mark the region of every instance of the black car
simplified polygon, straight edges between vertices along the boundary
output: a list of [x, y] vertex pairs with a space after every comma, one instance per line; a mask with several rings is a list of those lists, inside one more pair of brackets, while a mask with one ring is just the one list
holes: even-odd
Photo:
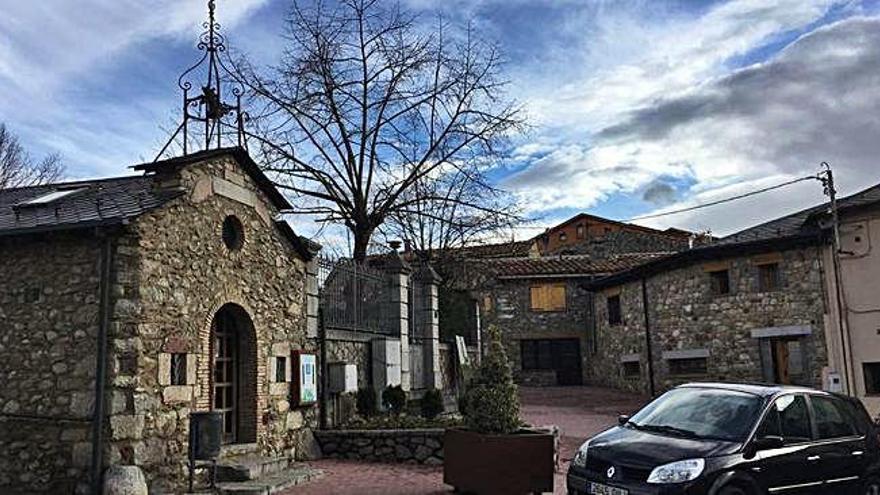
[[620, 416], [620, 425], [600, 433], [583, 444], [572, 461], [567, 476], [568, 494], [625, 495], [737, 495], [818, 493], [825, 494], [880, 494], [880, 443], [877, 429], [862, 404], [856, 399], [802, 387], [711, 383], [682, 385], [665, 393], [631, 417]]

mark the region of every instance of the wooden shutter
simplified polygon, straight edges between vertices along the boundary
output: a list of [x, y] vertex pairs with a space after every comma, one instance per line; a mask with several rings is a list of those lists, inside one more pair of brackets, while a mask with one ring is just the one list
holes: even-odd
[[530, 289], [530, 300], [531, 298], [530, 306], [532, 310], [537, 311], [543, 311], [545, 308], [545, 286], [532, 286]]
[[553, 311], [562, 311], [566, 309], [566, 286], [563, 284], [558, 284], [556, 285], [548, 286], [549, 298], [548, 310]]

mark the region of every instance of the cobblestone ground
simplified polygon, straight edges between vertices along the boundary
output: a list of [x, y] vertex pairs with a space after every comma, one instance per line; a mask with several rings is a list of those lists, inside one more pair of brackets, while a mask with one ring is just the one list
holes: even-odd
[[[556, 480], [556, 494], [565, 494], [564, 473], [578, 446], [588, 437], [614, 424], [619, 413], [631, 414], [645, 402], [645, 398], [610, 390], [592, 387], [552, 387], [548, 388], [521, 388], [522, 415], [525, 421], [536, 426], [556, 424], [561, 428], [561, 461]], [[442, 467], [332, 460], [327, 459], [309, 463], [314, 467], [324, 471], [324, 476], [306, 485], [296, 486], [283, 495], [322, 495], [327, 494], [350, 495], [428, 495], [452, 493], [451, 488], [442, 481]]]

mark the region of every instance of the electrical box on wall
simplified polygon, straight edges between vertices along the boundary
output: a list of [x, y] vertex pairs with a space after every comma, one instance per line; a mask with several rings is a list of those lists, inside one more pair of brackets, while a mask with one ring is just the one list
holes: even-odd
[[358, 380], [357, 365], [341, 362], [337, 363], [329, 363], [327, 371], [328, 373], [328, 390], [332, 393], [336, 394], [357, 392], [358, 388]]
[[317, 402], [317, 358], [315, 354], [301, 351], [293, 351], [292, 356], [293, 367], [292, 370], [295, 374], [293, 378], [293, 391], [292, 402], [298, 406], [312, 405]]
[[843, 391], [841, 376], [839, 372], [830, 369], [826, 367], [823, 371], [823, 389], [826, 391], [836, 393], [842, 393]]

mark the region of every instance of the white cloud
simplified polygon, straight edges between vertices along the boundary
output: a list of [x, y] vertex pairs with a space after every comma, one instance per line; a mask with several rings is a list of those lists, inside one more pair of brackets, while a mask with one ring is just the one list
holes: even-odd
[[[675, 20], [635, 59], [622, 61], [571, 82], [562, 90], [533, 97], [529, 102], [540, 110], [542, 124], [553, 131], [542, 133], [520, 149], [523, 155], [534, 149], [529, 167], [507, 179], [506, 183], [534, 213], [555, 208], [589, 209], [613, 194], [640, 191], [661, 176], [684, 178], [695, 182], [684, 205], [699, 203], [727, 192], [764, 184], [768, 178], [788, 178], [816, 172], [822, 159], [835, 164], [844, 190], [852, 190], [878, 181], [875, 159], [879, 150], [876, 137], [880, 131], [880, 95], [875, 91], [880, 75], [880, 20], [854, 18], [815, 30], [797, 40], [769, 61], [732, 72], [724, 66], [730, 58], [745, 55], [783, 33], [805, 28], [826, 14], [831, 1], [791, 1], [773, 2], [743, 1], [724, 4], [694, 21]], [[650, 222], [658, 226], [711, 227], [717, 232], [726, 232], [776, 215], [788, 207], [804, 207], [822, 199], [814, 194], [788, 196], [777, 194], [755, 199], [753, 208], [742, 208], [735, 218], [727, 218], [730, 208], [670, 217]], [[548, 144], [557, 146], [552, 152], [545, 149]], [[814, 191], [805, 185], [797, 191]]]

